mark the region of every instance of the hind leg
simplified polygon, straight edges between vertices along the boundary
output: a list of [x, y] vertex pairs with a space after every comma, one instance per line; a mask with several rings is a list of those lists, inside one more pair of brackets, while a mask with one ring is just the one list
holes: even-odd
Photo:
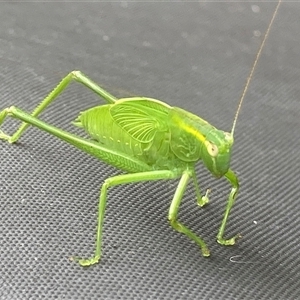
[[[103, 89], [85, 75], [79, 71], [72, 71], [65, 77], [61, 81], [54, 89], [34, 110], [31, 114], [31, 116], [36, 117], [43, 111], [45, 110], [47, 106], [57, 98], [66, 88], [70, 82], [74, 80], [84, 85], [106, 100], [109, 103], [115, 103], [118, 99]], [[16, 142], [20, 137], [25, 130], [30, 124], [24, 122], [15, 133], [11, 136], [9, 136], [0, 131], [0, 137], [7, 140], [11, 143]], [[1, 114], [5, 114], [5, 110], [0, 112], [0, 121], [1, 119]]]

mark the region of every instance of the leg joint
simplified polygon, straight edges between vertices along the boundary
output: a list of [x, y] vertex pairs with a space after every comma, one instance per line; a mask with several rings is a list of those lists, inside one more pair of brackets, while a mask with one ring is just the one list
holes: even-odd
[[77, 70], [75, 70], [71, 72], [70, 73], [73, 78], [75, 77], [76, 78], [80, 77], [81, 73], [82, 75], [81, 71]]

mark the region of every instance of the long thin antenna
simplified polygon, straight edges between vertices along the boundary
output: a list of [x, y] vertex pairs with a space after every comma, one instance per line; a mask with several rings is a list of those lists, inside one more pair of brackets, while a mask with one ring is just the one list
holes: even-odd
[[258, 61], [260, 57], [261, 53], [268, 36], [274, 20], [276, 16], [278, 9], [281, 3], [281, 0], [279, 0], [268, 27], [264, 36], [264, 38], [261, 44], [258, 52], [255, 59], [253, 66], [247, 79], [246, 84], [243, 91], [235, 116], [231, 132], [232, 137], [233, 136], [238, 116], [244, 99], [247, 91], [254, 72]]

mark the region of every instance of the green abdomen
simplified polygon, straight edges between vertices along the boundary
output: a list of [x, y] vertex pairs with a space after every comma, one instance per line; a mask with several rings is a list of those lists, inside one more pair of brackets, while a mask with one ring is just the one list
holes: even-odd
[[76, 125], [85, 129], [92, 139], [104, 145], [108, 148], [130, 156], [132, 156], [144, 162], [154, 169], [168, 169], [176, 165], [181, 165], [181, 163], [170, 149], [170, 135], [169, 131], [161, 132], [156, 132], [156, 133], [152, 141], [145, 143], [136, 140], [114, 121], [110, 113], [110, 105], [102, 105], [82, 112], [75, 122]]

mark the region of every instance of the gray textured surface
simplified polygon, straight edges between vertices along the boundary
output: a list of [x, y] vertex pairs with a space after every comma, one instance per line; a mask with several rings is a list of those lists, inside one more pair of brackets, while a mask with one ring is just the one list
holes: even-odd
[[[180, 218], [204, 238], [210, 247], [212, 255], [209, 259], [202, 258], [198, 248], [185, 237], [175, 232], [169, 227], [166, 217], [169, 203], [177, 182], [162, 182], [123, 186], [110, 190], [105, 225], [102, 263], [84, 270], [67, 259], [72, 255], [90, 256], [93, 249], [99, 188], [104, 179], [116, 173], [114, 169], [84, 154], [39, 130], [31, 128], [15, 146], [0, 142], [0, 299], [296, 299], [300, 293], [300, 225], [299, 178], [300, 114], [299, 109], [300, 81], [300, 4], [283, 2], [244, 104], [236, 129], [232, 166], [241, 179], [241, 191], [228, 224], [228, 235], [241, 232], [243, 237], [235, 247], [223, 247], [214, 242], [230, 187], [225, 180], [214, 180], [200, 163], [198, 176], [203, 188], [212, 187], [211, 204], [201, 211], [196, 205], [192, 187], [186, 195], [180, 213]], [[261, 39], [255, 36], [264, 33], [274, 8], [274, 3], [259, 4], [260, 12], [250, 3], [102, 3], [73, 3], [0, 3], [0, 109], [15, 104], [30, 112], [69, 70], [79, 69], [117, 96], [143, 95], [161, 99], [172, 105], [180, 106], [201, 116], [219, 128], [230, 130], [240, 95]], [[99, 104], [97, 97], [82, 87], [75, 84], [40, 117], [50, 123], [71, 131], [77, 131], [70, 124], [80, 110]], [[5, 129], [11, 132], [17, 128], [18, 121], [5, 122]]]

